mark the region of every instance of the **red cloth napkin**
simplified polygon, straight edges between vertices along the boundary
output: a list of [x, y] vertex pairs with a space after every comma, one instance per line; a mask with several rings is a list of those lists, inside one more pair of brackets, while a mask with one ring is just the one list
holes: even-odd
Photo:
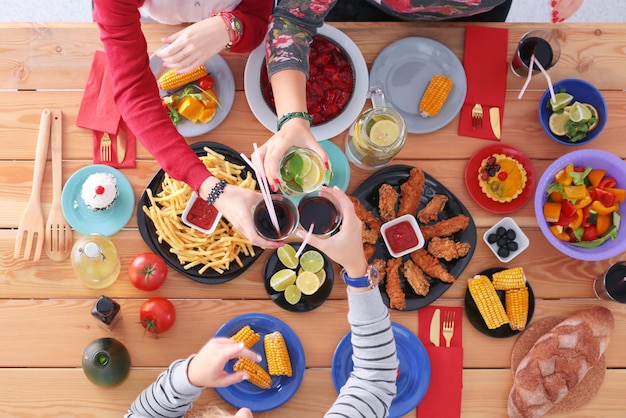
[[[467, 91], [465, 101], [460, 113], [459, 130], [459, 135], [492, 140], [498, 140], [492, 132], [489, 113], [490, 107], [500, 107], [500, 126], [502, 126], [506, 89], [507, 72], [509, 65], [507, 58], [508, 36], [508, 29], [476, 26], [467, 26], [465, 34], [464, 64], [467, 80]], [[480, 103], [483, 108], [483, 118], [482, 129], [472, 129], [471, 110], [476, 103]]]
[[[104, 51], [95, 51], [90, 71], [76, 121], [77, 126], [92, 130], [93, 160], [94, 164], [103, 164], [118, 168], [132, 168], [136, 166], [136, 142], [135, 137], [122, 119], [113, 98], [113, 86], [106, 63]], [[104, 133], [108, 133], [112, 141], [111, 161], [101, 161], [100, 156], [100, 142]], [[117, 160], [117, 135], [122, 129], [126, 134], [127, 141], [125, 159], [119, 164]]]
[[[418, 310], [419, 319], [418, 324], [418, 336], [425, 346], [431, 363], [431, 378], [429, 387], [423, 399], [417, 409], [417, 418], [435, 418], [444, 417], [449, 418], [460, 417], [461, 413], [462, 380], [463, 368], [462, 327], [463, 309], [456, 307], [428, 306]], [[436, 308], [441, 310], [441, 324], [443, 325], [444, 311], [455, 311], [455, 322], [454, 333], [451, 343], [451, 347], [445, 347], [445, 341], [441, 335], [441, 347], [434, 346], [430, 341], [430, 328], [431, 318]]]

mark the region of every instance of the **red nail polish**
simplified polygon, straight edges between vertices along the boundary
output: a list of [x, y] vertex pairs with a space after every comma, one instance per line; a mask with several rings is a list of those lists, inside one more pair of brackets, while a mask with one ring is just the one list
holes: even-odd
[[556, 0], [552, 0], [554, 1], [551, 1], [551, 7], [555, 7], [557, 3]]
[[327, 170], [331, 167], [329, 167], [329, 162], [325, 162], [324, 165], [326, 170]]
[[565, 21], [565, 19], [564, 18], [560, 18], [557, 23], [560, 23]]
[[557, 17], [558, 13], [558, 11], [554, 10], [553, 10], [551, 14], [552, 14], [553, 17]]
[[274, 181], [276, 184], [280, 184], [280, 179], [276, 178], [278, 179], [274, 179]]

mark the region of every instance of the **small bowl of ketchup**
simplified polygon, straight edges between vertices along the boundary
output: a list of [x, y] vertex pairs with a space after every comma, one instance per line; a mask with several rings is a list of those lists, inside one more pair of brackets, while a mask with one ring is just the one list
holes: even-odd
[[194, 191], [182, 215], [182, 220], [184, 224], [206, 234], [212, 234], [218, 225], [221, 218], [221, 213], [212, 205], [207, 204], [204, 200], [200, 199]]
[[424, 239], [420, 229], [414, 216], [407, 214], [385, 223], [381, 227], [381, 232], [384, 241], [389, 252], [392, 257], [397, 258], [423, 247], [424, 245]]

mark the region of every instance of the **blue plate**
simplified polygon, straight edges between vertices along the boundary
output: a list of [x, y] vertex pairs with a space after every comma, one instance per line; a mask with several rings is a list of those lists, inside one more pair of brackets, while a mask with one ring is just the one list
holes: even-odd
[[[135, 200], [132, 186], [123, 174], [116, 169], [105, 165], [95, 165], [85, 167], [75, 172], [67, 181], [62, 192], [62, 211], [67, 221], [75, 230], [84, 235], [96, 233], [106, 236], [113, 235], [124, 227], [132, 216]], [[112, 207], [107, 210], [95, 212], [87, 207], [80, 197], [82, 185], [89, 175], [100, 172], [110, 173], [116, 177], [119, 195]]]
[[[389, 418], [401, 417], [417, 407], [423, 398], [429, 386], [431, 374], [431, 369], [429, 357], [423, 345], [416, 335], [404, 326], [391, 322], [395, 339], [400, 372], [397, 382], [397, 394], [391, 404]], [[335, 388], [338, 393], [347, 380], [353, 368], [351, 337], [351, 332], [348, 332], [339, 343], [333, 356], [332, 365], [332, 377]]]
[[[227, 402], [237, 408], [247, 407], [254, 412], [261, 412], [274, 409], [284, 404], [296, 393], [302, 381], [305, 369], [305, 359], [303, 347], [299, 339], [289, 326], [277, 318], [263, 314], [253, 313], [238, 316], [227, 322], [216, 332], [215, 336], [230, 337], [247, 324], [261, 336], [261, 340], [251, 349], [261, 354], [263, 358], [259, 364], [267, 371], [267, 365], [263, 345], [263, 337], [271, 332], [280, 331], [285, 340], [292, 365], [292, 377], [280, 376], [272, 376], [273, 383], [270, 389], [262, 389], [246, 381], [223, 388], [215, 388], [216, 392]], [[226, 366], [226, 371], [231, 372], [235, 360], [230, 360]]]

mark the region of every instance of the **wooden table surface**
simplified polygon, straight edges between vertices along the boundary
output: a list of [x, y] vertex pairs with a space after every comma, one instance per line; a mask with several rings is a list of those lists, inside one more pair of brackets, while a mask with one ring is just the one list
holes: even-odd
[[[205, 285], [194, 282], [170, 270], [166, 285], [151, 294], [133, 288], [125, 273], [133, 256], [149, 249], [140, 237], [134, 215], [123, 230], [111, 236], [121, 255], [122, 273], [116, 283], [103, 291], [88, 289], [75, 277], [69, 261], [55, 262], [43, 256], [39, 262], [12, 260], [17, 227], [30, 193], [36, 140], [41, 110], [46, 107], [63, 110], [63, 180], [91, 162], [91, 132], [74, 126], [94, 50], [103, 49], [93, 23], [0, 23], [0, 323], [0, 416], [120, 416], [137, 396], [170, 362], [194, 352], [227, 320], [242, 313], [259, 312], [279, 317], [296, 331], [305, 349], [307, 367], [302, 386], [290, 401], [277, 410], [255, 415], [261, 417], [321, 416], [336, 398], [330, 368], [333, 352], [341, 337], [347, 332], [345, 286], [337, 279], [329, 300], [310, 313], [291, 313], [280, 308], [268, 299], [263, 284], [262, 270], [269, 253], [265, 252], [242, 276], [221, 285]], [[549, 245], [537, 225], [531, 200], [512, 215], [530, 239], [530, 247], [512, 263], [523, 266], [536, 296], [535, 319], [553, 315], [563, 316], [598, 304], [611, 308], [616, 320], [615, 334], [606, 354], [608, 368], [605, 381], [597, 396], [576, 415], [580, 417], [619, 417], [626, 411], [626, 398], [622, 395], [626, 372], [626, 305], [602, 302], [593, 297], [592, 279], [625, 254], [600, 262], [585, 262], [566, 257]], [[550, 71], [553, 81], [571, 77], [586, 79], [602, 90], [607, 102], [609, 118], [603, 134], [586, 148], [599, 148], [626, 158], [626, 101], [625, 52], [626, 24], [538, 24], [485, 24], [509, 29], [508, 57], [522, 34], [533, 27], [550, 30], [558, 37], [562, 48], [560, 62]], [[458, 117], [447, 126], [428, 135], [411, 135], [395, 162], [419, 166], [451, 190], [467, 206], [477, 226], [477, 248], [465, 272], [434, 305], [462, 307], [468, 277], [483, 269], [501, 265], [481, 239], [484, 232], [503, 216], [480, 209], [467, 192], [462, 175], [470, 155], [492, 142], [457, 136]], [[506, 416], [507, 396], [512, 383], [510, 357], [515, 338], [493, 339], [480, 333], [463, 317], [464, 363], [462, 417]], [[546, 86], [543, 77], [534, 77], [522, 100], [516, 99], [523, 81], [509, 72], [501, 142], [521, 148], [532, 160], [538, 178], [554, 159], [574, 149], [554, 143], [542, 132], [537, 119], [537, 103]], [[362, 50], [369, 67], [384, 47], [406, 36], [430, 37], [445, 44], [463, 60], [464, 24], [344, 23], [335, 25], [351, 37]], [[254, 142], [263, 143], [271, 134], [255, 119], [248, 106], [243, 89], [243, 71], [247, 56], [223, 53], [235, 76], [236, 94], [232, 112], [216, 130], [188, 141], [219, 141], [249, 155]], [[100, 388], [88, 382], [81, 369], [81, 353], [92, 340], [107, 336], [118, 338], [130, 351], [133, 369], [125, 383], [113, 388]], [[150, 296], [166, 296], [175, 303], [179, 317], [174, 328], [156, 339], [144, 334], [137, 322], [139, 305]], [[110, 333], [93, 324], [89, 309], [102, 292], [122, 304], [122, 322]], [[139, 143], [137, 168], [120, 170], [131, 182], [137, 199], [159, 166]], [[160, 46], [159, 38], [174, 31], [171, 27], [146, 23], [145, 30], [151, 52]], [[417, 332], [418, 311], [391, 311], [392, 320]], [[42, 193], [43, 212], [46, 217], [51, 203], [51, 162], [47, 162]], [[207, 389], [196, 405], [216, 404], [228, 407], [213, 390]], [[369, 174], [353, 169], [348, 193], [355, 189]], [[343, 133], [332, 140], [343, 147]]]

